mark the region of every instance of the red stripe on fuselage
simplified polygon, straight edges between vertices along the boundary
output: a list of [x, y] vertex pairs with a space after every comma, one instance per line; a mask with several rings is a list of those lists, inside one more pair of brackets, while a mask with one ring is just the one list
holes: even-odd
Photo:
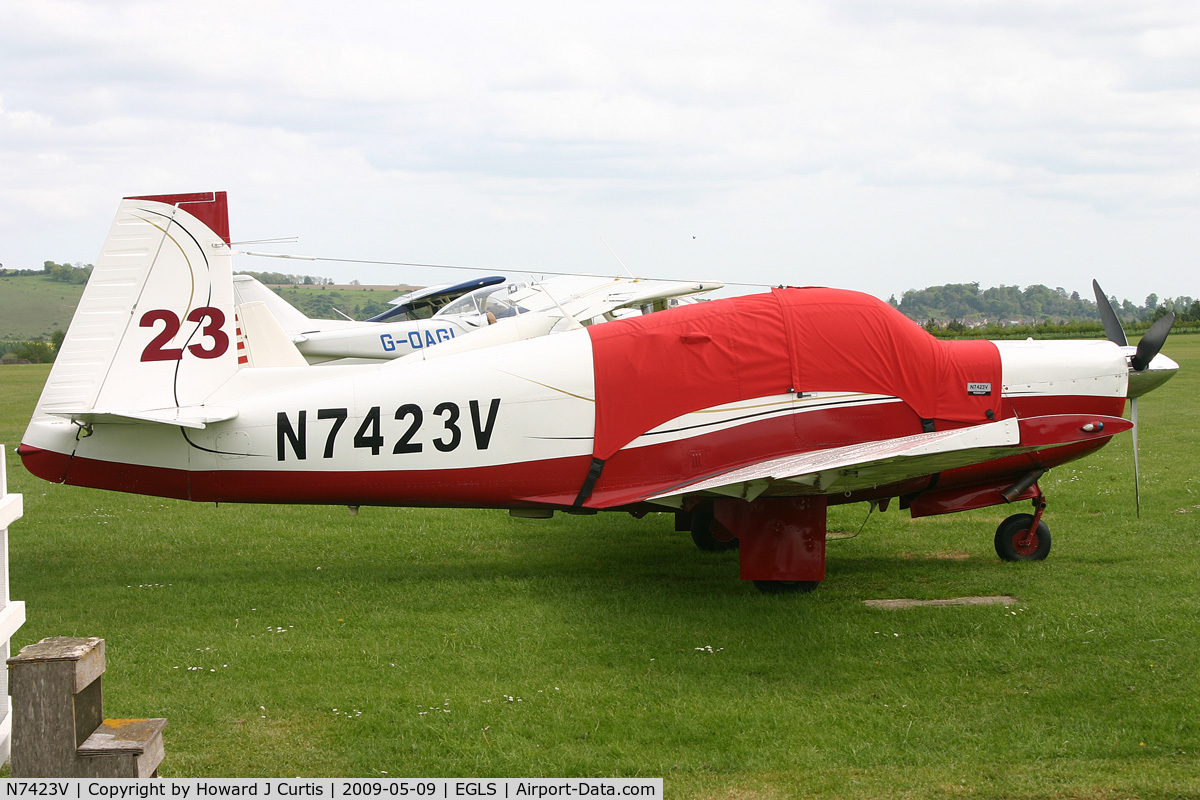
[[298, 504], [392, 505], [442, 507], [516, 507], [533, 505], [522, 498], [553, 492], [562, 493], [584, 481], [591, 458], [586, 456], [494, 466], [446, 470], [338, 471], [223, 470], [195, 471], [114, 462], [72, 456], [22, 445], [18, 450], [27, 469], [35, 475], [49, 481], [87, 487], [196, 501]]

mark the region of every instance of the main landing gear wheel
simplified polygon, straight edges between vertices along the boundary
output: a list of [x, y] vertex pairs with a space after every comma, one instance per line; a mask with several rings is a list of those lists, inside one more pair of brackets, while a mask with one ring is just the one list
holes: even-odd
[[787, 581], [755, 580], [753, 582], [758, 590], [765, 594], [781, 594], [808, 593], [813, 591], [820, 585], [822, 581]]
[[1051, 534], [1045, 522], [1039, 520], [1036, 530], [1031, 531], [1035, 515], [1024, 513], [1011, 515], [999, 525], [995, 535], [995, 549], [1000, 558], [1007, 561], [1036, 561], [1046, 559], [1051, 547]]
[[694, 543], [701, 550], [711, 552], [718, 552], [731, 550], [739, 548], [739, 543], [736, 538], [724, 539], [717, 538], [717, 530], [725, 535], [729, 535], [716, 519], [711, 505], [702, 505], [693, 510], [691, 516], [691, 532]]

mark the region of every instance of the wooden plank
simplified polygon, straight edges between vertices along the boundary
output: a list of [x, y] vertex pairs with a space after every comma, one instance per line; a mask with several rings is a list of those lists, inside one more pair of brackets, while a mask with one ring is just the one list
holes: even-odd
[[152, 742], [156, 737], [160, 738], [167, 723], [167, 719], [155, 718], [153, 719], [105, 719], [92, 735], [78, 747], [78, 754], [82, 757], [98, 756], [121, 753], [140, 755], [152, 746]]
[[147, 778], [155, 776], [165, 754], [162, 733], [167, 723], [167, 719], [108, 719], [77, 749], [79, 773], [85, 777], [108, 778]]
[[864, 604], [872, 608], [892, 610], [928, 606], [938, 607], [943, 606], [992, 605], [1012, 606], [1021, 602], [1018, 598], [1010, 596], [969, 596], [945, 599], [925, 600], [906, 599], [864, 600]]
[[10, 665], [39, 662], [75, 662], [75, 679], [72, 694], [80, 692], [105, 671], [105, 644], [103, 639], [95, 637], [86, 638], [68, 637], [50, 637], [22, 648], [18, 655], [7, 660]]
[[13, 697], [12, 721], [11, 776], [21, 778], [62, 777], [72, 775], [76, 747], [74, 706], [72, 692], [74, 684], [74, 662], [23, 662], [10, 659], [10, 687]]

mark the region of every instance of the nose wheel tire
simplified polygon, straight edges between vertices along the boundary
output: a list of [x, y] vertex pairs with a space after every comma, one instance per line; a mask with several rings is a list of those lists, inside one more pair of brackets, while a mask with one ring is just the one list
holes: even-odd
[[1011, 515], [1001, 523], [997, 529], [994, 542], [997, 555], [1004, 561], [1039, 561], [1046, 559], [1051, 547], [1051, 534], [1045, 522], [1039, 520], [1036, 528], [1031, 532], [1034, 519], [1034, 515], [1026, 513]]

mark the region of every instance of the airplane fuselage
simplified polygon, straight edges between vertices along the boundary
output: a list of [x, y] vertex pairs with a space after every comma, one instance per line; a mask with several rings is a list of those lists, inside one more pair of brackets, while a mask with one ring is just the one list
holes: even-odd
[[[145, 423], [95, 425], [89, 435], [73, 422], [51, 416], [32, 421], [22, 451], [31, 470], [48, 480], [201, 501], [496, 507], [571, 507], [589, 469], [595, 428], [595, 395], [590, 340], [584, 330], [434, 360], [363, 367], [269, 368], [240, 371], [208, 399], [209, 406], [236, 408], [235, 418], [196, 429]], [[611, 458], [595, 491], [615, 497], [627, 488], [680, 484], [713, 472], [795, 453], [907, 436], [922, 431], [922, 419], [896, 396], [826, 391], [758, 397], [687, 413], [644, 433]], [[1105, 342], [998, 343], [1004, 367], [1004, 400], [1018, 418], [1069, 413], [1119, 416], [1124, 408], [1124, 360], [1118, 348]], [[1062, 446], [941, 472], [936, 485], [941, 489], [994, 476], [996, 480], [1080, 457], [1104, 444], [1105, 438], [1078, 445]], [[831, 503], [895, 496], [930, 487], [928, 478], [830, 496]]]

